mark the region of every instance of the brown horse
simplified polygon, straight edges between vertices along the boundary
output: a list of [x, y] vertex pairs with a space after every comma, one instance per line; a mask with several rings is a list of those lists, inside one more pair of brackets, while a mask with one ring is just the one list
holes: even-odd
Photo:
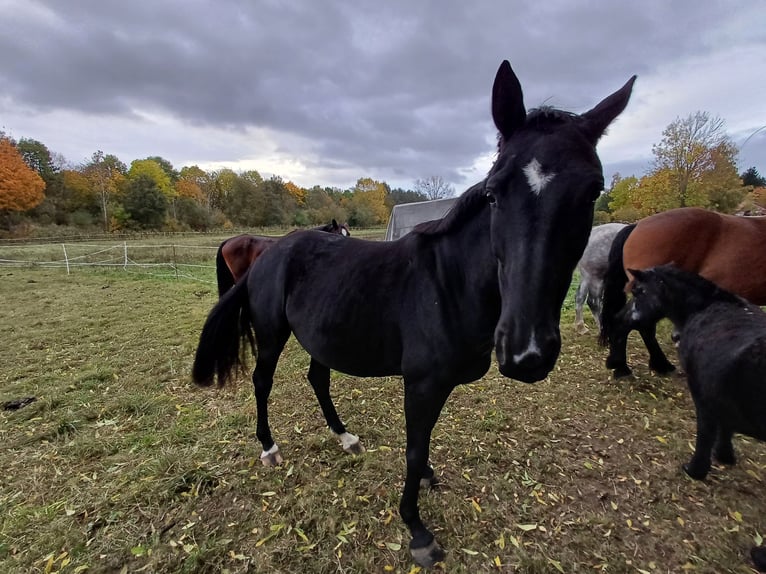
[[[242, 234], [223, 241], [219, 246], [216, 257], [216, 269], [219, 297], [228, 291], [240, 277], [244, 276], [252, 263], [267, 249], [281, 238], [277, 237]], [[329, 224], [313, 228], [315, 230], [349, 237], [351, 232], [346, 224], [338, 224], [334, 218]]]
[[626, 353], [627, 337], [631, 330], [638, 330], [650, 354], [649, 367], [660, 374], [672, 372], [675, 368], [668, 360], [656, 341], [656, 321], [638, 321], [622, 310], [633, 279], [627, 268], [641, 270], [669, 263], [683, 270], [698, 274], [720, 286], [758, 305], [766, 305], [766, 217], [747, 217], [727, 215], [699, 208], [678, 208], [647, 217], [621, 231], [616, 237], [611, 248], [607, 273], [605, 279], [602, 313], [601, 343], [609, 346], [610, 351], [606, 362], [607, 368], [613, 368], [615, 378], [629, 375], [631, 371], [627, 364]]

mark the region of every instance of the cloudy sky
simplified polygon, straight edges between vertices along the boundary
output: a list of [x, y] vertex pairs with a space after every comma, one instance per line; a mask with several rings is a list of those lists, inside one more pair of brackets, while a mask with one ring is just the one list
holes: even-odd
[[496, 135], [489, 111], [492, 82], [501, 60], [508, 59], [522, 82], [527, 108], [545, 104], [577, 112], [586, 111], [637, 73], [638, 78], [631, 103], [598, 146], [608, 181], [613, 173], [642, 175], [652, 164], [651, 148], [669, 122], [702, 109], [725, 120], [730, 137], [741, 146], [739, 169], [755, 166], [766, 175], [766, 2], [759, 0], [689, 2], [573, 0], [532, 1], [502, 0], [388, 0], [384, 1], [192, 0], [0, 0], [0, 129], [16, 138], [34, 138], [77, 165], [99, 149], [126, 162], [159, 154], [178, 167], [195, 164], [205, 168], [257, 169], [264, 176], [275, 174], [304, 186], [319, 184], [348, 188], [360, 177], [370, 177], [410, 189], [415, 179], [438, 174], [460, 191], [483, 178], [492, 161]]

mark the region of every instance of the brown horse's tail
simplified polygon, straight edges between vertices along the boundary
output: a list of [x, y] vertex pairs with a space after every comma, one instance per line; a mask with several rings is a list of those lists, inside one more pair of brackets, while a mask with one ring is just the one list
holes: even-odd
[[216, 258], [216, 272], [219, 296], [219, 299], [221, 297], [235, 285], [235, 279], [224, 259], [223, 253], [223, 249], [228, 240], [224, 240], [220, 245], [217, 251]]
[[246, 363], [245, 342], [249, 343], [250, 348], [255, 356], [256, 351], [255, 342], [250, 315], [247, 285], [246, 275], [221, 297], [208, 316], [202, 330], [192, 369], [192, 378], [197, 385], [210, 386], [217, 375], [219, 386], [223, 386], [231, 377], [234, 371], [243, 369]]
[[628, 279], [623, 267], [623, 247], [628, 237], [635, 227], [635, 223], [622, 228], [613, 240], [608, 257], [608, 264], [603, 285], [599, 342], [603, 346], [608, 346], [611, 335], [615, 332], [619, 312], [625, 304], [627, 299], [624, 289]]

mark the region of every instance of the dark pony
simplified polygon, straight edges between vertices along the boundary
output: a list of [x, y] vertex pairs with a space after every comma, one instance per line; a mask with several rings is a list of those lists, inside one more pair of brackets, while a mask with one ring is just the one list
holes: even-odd
[[[267, 249], [280, 239], [279, 237], [261, 236], [243, 234], [224, 240], [219, 246], [216, 257], [216, 269], [219, 297], [231, 288], [240, 277], [244, 276], [252, 263]], [[313, 228], [315, 230], [345, 236], [351, 236], [347, 224], [340, 224], [333, 218], [331, 223]]]
[[312, 358], [308, 376], [328, 424], [345, 446], [359, 441], [344, 428], [329, 395], [330, 369], [362, 377], [401, 375], [404, 382], [406, 433], [406, 477], [399, 511], [411, 534], [410, 550], [417, 563], [428, 567], [443, 559], [445, 554], [421, 520], [418, 507], [419, 485], [435, 480], [428, 458], [432, 430], [453, 388], [480, 379], [490, 367], [493, 347], [501, 374], [529, 383], [544, 379], [555, 365], [561, 346], [559, 327], [561, 309], [576, 264], [586, 245], [592, 223], [594, 203], [604, 186], [602, 168], [594, 147], [602, 134], [628, 103], [634, 79], [582, 116], [547, 108], [526, 114], [520, 83], [506, 60], [497, 72], [492, 94], [492, 115], [500, 136], [497, 158], [486, 179], [467, 190], [443, 219], [423, 223], [397, 241], [380, 242], [298, 231], [277, 242], [263, 254], [247, 275], [219, 300], [203, 327], [192, 373], [198, 384], [225, 383], [240, 364], [240, 350], [247, 347], [249, 330], [257, 342], [257, 360], [253, 376], [257, 409], [257, 436], [263, 446], [262, 461], [269, 466], [282, 460], [268, 424], [267, 404], [277, 363], [291, 332]]
[[631, 375], [626, 356], [627, 337], [632, 330], [638, 330], [649, 352], [649, 368], [660, 374], [672, 372], [675, 368], [668, 360], [656, 339], [656, 321], [637, 322], [621, 311], [626, 302], [626, 295], [631, 277], [627, 269], [643, 269], [670, 263], [684, 270], [702, 275], [721, 287], [760, 305], [766, 303], [766, 218], [726, 215], [698, 208], [678, 208], [647, 217], [621, 231], [615, 238], [610, 253], [607, 273], [605, 277], [600, 342], [610, 348], [606, 366], [612, 369], [616, 378]]
[[[766, 440], [766, 314], [759, 307], [703, 278], [670, 265], [643, 270], [629, 269], [634, 281], [631, 290], [633, 297], [627, 311], [637, 321], [655, 321], [662, 317], [669, 317], [679, 334], [678, 354], [696, 407], [697, 431], [695, 451], [689, 462], [683, 465], [684, 470], [691, 478], [703, 480], [711, 469], [711, 457], [728, 466], [736, 463], [732, 440], [733, 433], [741, 433], [762, 441]], [[760, 570], [766, 569], [766, 547], [755, 547], [750, 554]]]

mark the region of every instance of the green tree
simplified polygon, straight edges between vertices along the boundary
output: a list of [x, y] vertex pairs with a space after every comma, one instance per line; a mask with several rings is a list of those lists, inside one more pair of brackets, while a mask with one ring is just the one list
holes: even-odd
[[612, 182], [612, 186], [608, 194], [608, 208], [612, 213], [626, 207], [636, 208], [634, 194], [638, 187], [638, 179], [633, 175], [622, 179], [617, 173]]
[[168, 201], [166, 194], [160, 189], [153, 177], [146, 174], [141, 174], [129, 179], [126, 185], [126, 190], [122, 201], [122, 205], [132, 221], [140, 228], [160, 228], [163, 224], [167, 213]]
[[160, 156], [151, 156], [145, 159], [148, 160], [153, 161], [158, 164], [168, 177], [173, 185], [179, 180], [180, 173], [175, 169], [170, 161]]
[[306, 191], [305, 207], [308, 218], [308, 224], [319, 225], [328, 223], [333, 219], [339, 222], [344, 222], [348, 219], [348, 215], [344, 207], [341, 206], [338, 200], [333, 197], [329, 191], [318, 186], [315, 186]]
[[47, 146], [37, 140], [25, 138], [21, 138], [16, 145], [17, 150], [28, 166], [37, 172], [47, 185], [56, 175], [60, 171], [54, 162], [53, 157]]
[[742, 180], [742, 185], [746, 186], [759, 187], [766, 187], [766, 178], [762, 176], [758, 171], [756, 167], [752, 166], [743, 172], [740, 176]]
[[232, 223], [236, 225], [253, 227], [265, 225], [265, 209], [266, 201], [258, 185], [250, 178], [238, 176], [231, 172], [235, 176], [227, 184], [228, 190], [223, 205], [223, 211]]

